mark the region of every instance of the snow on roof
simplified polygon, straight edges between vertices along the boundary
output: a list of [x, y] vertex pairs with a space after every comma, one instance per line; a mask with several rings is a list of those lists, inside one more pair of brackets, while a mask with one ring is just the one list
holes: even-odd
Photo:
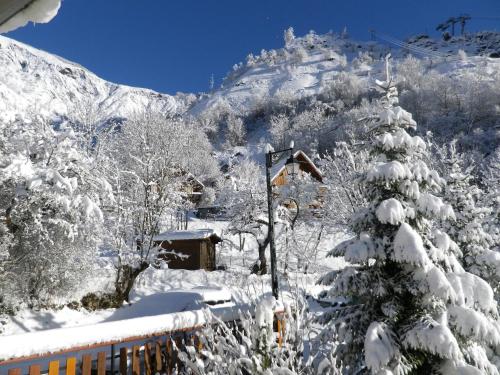
[[198, 184], [203, 188], [205, 188], [205, 185], [196, 177], [191, 173], [189, 171], [187, 174], [187, 181], [191, 180]]
[[29, 21], [36, 23], [46, 23], [56, 16], [61, 4], [61, 0], [9, 0], [9, 1], [0, 1], [0, 33], [5, 33], [26, 25]]
[[[282, 157], [271, 169], [271, 181], [273, 182], [285, 168], [286, 161], [288, 160], [288, 156], [286, 157]], [[313, 162], [306, 154], [306, 153], [301, 150], [297, 150], [293, 155], [296, 159], [299, 155], [303, 157], [306, 161], [319, 176], [323, 176], [321, 172]]]
[[198, 229], [196, 230], [189, 230], [169, 231], [159, 234], [152, 239], [155, 241], [176, 241], [183, 240], [202, 239], [206, 239], [212, 236], [218, 236], [213, 229]]

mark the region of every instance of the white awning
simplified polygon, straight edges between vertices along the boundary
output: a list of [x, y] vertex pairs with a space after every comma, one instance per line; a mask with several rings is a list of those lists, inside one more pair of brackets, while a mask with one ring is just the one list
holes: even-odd
[[48, 23], [57, 13], [61, 4], [61, 0], [0, 0], [0, 33], [5, 33], [26, 25], [28, 22], [41, 23]]

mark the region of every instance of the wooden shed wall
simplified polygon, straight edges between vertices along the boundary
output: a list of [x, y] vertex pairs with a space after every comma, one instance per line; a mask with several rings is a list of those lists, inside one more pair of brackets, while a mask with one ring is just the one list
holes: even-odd
[[203, 239], [199, 240], [188, 240], [166, 241], [159, 243], [162, 248], [184, 254], [190, 257], [186, 259], [182, 259], [172, 254], [161, 254], [160, 257], [168, 261], [169, 268], [176, 269], [183, 269], [192, 270], [203, 269], [211, 271], [215, 269], [215, 246], [210, 239]]

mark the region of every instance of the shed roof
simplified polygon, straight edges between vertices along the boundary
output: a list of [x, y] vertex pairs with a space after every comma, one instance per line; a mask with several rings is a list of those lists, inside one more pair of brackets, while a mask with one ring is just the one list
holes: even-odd
[[198, 229], [196, 230], [188, 230], [168, 231], [157, 235], [152, 239], [155, 241], [179, 241], [186, 240], [207, 239], [213, 237], [220, 239], [213, 229]]

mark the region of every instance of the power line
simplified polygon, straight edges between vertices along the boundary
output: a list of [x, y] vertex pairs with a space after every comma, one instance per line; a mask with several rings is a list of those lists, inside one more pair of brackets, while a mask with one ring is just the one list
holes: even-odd
[[370, 30], [374, 37], [402, 48], [406, 49], [415, 53], [421, 55], [436, 59], [445, 59], [448, 61], [453, 61], [460, 59], [457, 57], [453, 56], [436, 51], [431, 50], [421, 47], [410, 44], [402, 41], [386, 34], [378, 33], [374, 30]]
[[447, 55], [440, 52], [436, 51], [429, 50], [422, 47], [416, 46], [402, 41], [392, 37], [388, 35], [380, 34], [379, 35], [379, 39], [381, 39], [398, 46], [412, 51], [421, 54], [437, 58], [445, 58], [448, 56]]
[[472, 17], [471, 18], [471, 19], [475, 19], [488, 20], [500, 20], [500, 17], [481, 16], [479, 17], [474, 16]]

